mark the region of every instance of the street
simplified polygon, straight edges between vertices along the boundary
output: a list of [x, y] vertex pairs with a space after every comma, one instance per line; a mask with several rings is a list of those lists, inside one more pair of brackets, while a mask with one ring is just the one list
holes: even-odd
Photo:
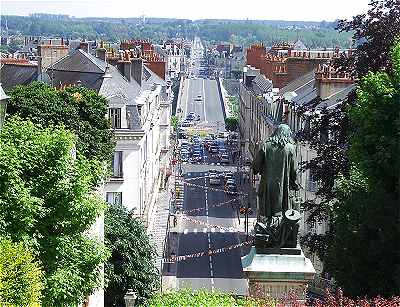
[[[184, 260], [178, 261], [172, 264], [164, 265], [163, 275], [175, 275], [177, 288], [206, 289], [230, 292], [240, 295], [246, 294], [247, 288], [243, 275], [240, 257], [248, 250], [246, 246], [232, 248], [245, 240], [245, 235], [238, 233], [238, 218], [240, 202], [237, 181], [236, 168], [232, 154], [236, 148], [220, 133], [225, 132], [224, 117], [216, 80], [208, 79], [206, 74], [200, 72], [208, 70], [202, 68], [202, 46], [200, 40], [194, 40], [191, 58], [192, 64], [188, 71], [188, 77], [185, 81], [181, 102], [181, 115], [186, 124], [182, 125], [182, 131], [203, 131], [202, 137], [196, 137], [189, 133], [179, 142], [176, 157], [180, 162], [176, 169], [182, 176], [178, 177], [183, 191], [178, 190], [179, 194], [183, 192], [183, 204], [175, 207], [176, 225], [170, 229], [166, 258], [192, 255]], [[212, 133], [211, 137], [204, 137], [208, 133]], [[211, 185], [211, 178], [215, 179]], [[197, 160], [193, 158], [200, 156]]]

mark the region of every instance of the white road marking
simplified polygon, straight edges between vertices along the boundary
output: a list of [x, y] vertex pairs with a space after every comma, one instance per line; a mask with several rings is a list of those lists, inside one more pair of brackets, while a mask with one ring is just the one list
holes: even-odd
[[215, 232], [215, 228], [213, 226], [211, 229], [212, 234], [213, 233]]
[[225, 233], [225, 229], [222, 229], [221, 227], [220, 232], [221, 233]]
[[207, 233], [207, 228], [203, 228], [203, 233]]
[[187, 80], [187, 88], [186, 95], [187, 93], [186, 98], [185, 107], [185, 111], [184, 115], [186, 119], [187, 114], [188, 102], [189, 92], [190, 84], [190, 80]]
[[205, 81], [203, 78], [202, 82], [203, 81], [202, 85], [203, 87], [203, 101], [204, 115], [204, 119], [206, 122], [206, 113], [205, 100], [206, 102], [205, 95], [205, 88], [204, 83], [205, 85]]
[[184, 234], [188, 234], [188, 229], [184, 229], [184, 233], [183, 231]]
[[197, 228], [194, 228], [193, 231], [195, 233], [199, 232], [198, 231]]

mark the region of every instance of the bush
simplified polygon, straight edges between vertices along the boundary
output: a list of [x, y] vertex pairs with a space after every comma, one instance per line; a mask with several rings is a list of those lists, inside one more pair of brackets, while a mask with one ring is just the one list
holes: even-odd
[[41, 292], [43, 288], [42, 280], [43, 276], [39, 263], [35, 259], [30, 249], [26, 248], [22, 243], [13, 243], [10, 239], [0, 238], [0, 306], [39, 306], [41, 302]]
[[190, 289], [182, 289], [178, 291], [172, 291], [155, 294], [148, 303], [148, 306], [167, 306], [171, 307], [192, 306], [205, 306], [209, 307], [236, 306], [273, 306], [270, 302], [265, 299], [261, 299], [245, 297], [238, 297], [232, 294], [228, 294], [219, 292], [211, 292], [207, 290], [200, 290], [194, 291]]

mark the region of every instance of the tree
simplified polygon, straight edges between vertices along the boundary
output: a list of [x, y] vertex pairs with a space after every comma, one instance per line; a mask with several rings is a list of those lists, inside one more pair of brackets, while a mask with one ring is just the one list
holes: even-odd
[[40, 306], [43, 286], [43, 273], [38, 262], [35, 258], [31, 249], [24, 246], [23, 243], [15, 243], [10, 240], [0, 236], [0, 306]]
[[232, 131], [236, 131], [238, 128], [238, 119], [234, 117], [227, 117], [225, 120], [225, 125], [227, 130]]
[[355, 15], [351, 21], [343, 20], [339, 20], [337, 28], [340, 32], [353, 32], [353, 39], [356, 45], [353, 55], [347, 58], [341, 58], [337, 64], [342, 69], [361, 77], [365, 75], [369, 72], [375, 72], [389, 68], [391, 64], [390, 55], [390, 50], [400, 32], [400, 0], [372, 0], [369, 4], [370, 8], [366, 14]]
[[176, 130], [178, 126], [179, 121], [177, 116], [173, 115], [171, 117], [171, 126]]
[[327, 259], [331, 271], [347, 293], [354, 297], [363, 295], [374, 296], [379, 295], [390, 296], [398, 293], [400, 282], [399, 250], [400, 234], [398, 226], [399, 206], [400, 159], [399, 155], [400, 125], [400, 39], [390, 53], [392, 61], [391, 66], [393, 70], [386, 72], [370, 72], [360, 80], [357, 91], [357, 104], [350, 106], [347, 111], [351, 123], [349, 156], [353, 166], [349, 178], [341, 178], [337, 191], [338, 200], [333, 210], [335, 229]]
[[[303, 170], [308, 170], [313, 173], [314, 177], [320, 183], [317, 192], [318, 200], [308, 200], [302, 205], [310, 214], [307, 221], [310, 225], [318, 221], [328, 221], [330, 225], [328, 232], [324, 235], [308, 234], [301, 239], [302, 243], [306, 245], [310, 250], [315, 252], [325, 261], [327, 247], [330, 243], [335, 230], [332, 217], [331, 202], [337, 198], [337, 191], [334, 183], [343, 175], [349, 177], [351, 163], [349, 159], [348, 149], [350, 144], [349, 133], [353, 130], [346, 111], [349, 106], [357, 104], [357, 96], [354, 90], [342, 104], [328, 110], [324, 110], [312, 120], [311, 131], [304, 131], [301, 135], [301, 139], [308, 142], [313, 150], [317, 153], [315, 158], [303, 164]], [[334, 65], [340, 70], [352, 73], [354, 77], [362, 78], [370, 71], [375, 72], [382, 70], [387, 72], [392, 70], [391, 63], [389, 59], [390, 49], [399, 33], [400, 21], [400, 4], [398, 0], [388, 0], [384, 1], [371, 1], [369, 10], [366, 14], [356, 15], [351, 21], [342, 20], [338, 22], [338, 30], [344, 32], [351, 31], [357, 47], [350, 56], [340, 58]], [[316, 105], [321, 101], [317, 100]]]
[[44, 128], [29, 121], [24, 121], [17, 117], [11, 117], [6, 122], [0, 134], [0, 236], [8, 236], [15, 242], [23, 241], [32, 246], [35, 255], [43, 266], [44, 275], [43, 306], [73, 306], [79, 304], [101, 284], [101, 265], [107, 259], [108, 254], [103, 244], [97, 239], [88, 235], [91, 226], [102, 213], [106, 205], [93, 190], [93, 182], [99, 182], [105, 175], [101, 163], [95, 160], [89, 161], [78, 153], [76, 159], [73, 154], [76, 138], [71, 132], [62, 127], [52, 127]]
[[23, 118], [28, 118], [32, 121], [45, 127], [62, 124], [77, 135], [76, 150], [89, 159], [96, 159], [100, 161], [111, 161], [114, 148], [113, 135], [109, 121], [106, 117], [108, 110], [108, 104], [106, 99], [98, 94], [94, 91], [83, 87], [70, 87], [63, 90], [59, 90], [40, 82], [34, 82], [26, 86], [16, 86], [10, 94], [11, 98], [7, 110], [8, 114], [12, 115], [16, 114]]
[[156, 253], [155, 249], [151, 244], [145, 228], [141, 220], [133, 217], [133, 211], [128, 212], [126, 208], [122, 205], [111, 205], [105, 215], [105, 243], [112, 253], [111, 257], [105, 264], [106, 285], [105, 292], [105, 302], [106, 306], [124, 306], [124, 296], [128, 289], [133, 289], [138, 297], [136, 302], [143, 303], [159, 288], [159, 273], [154, 264]]

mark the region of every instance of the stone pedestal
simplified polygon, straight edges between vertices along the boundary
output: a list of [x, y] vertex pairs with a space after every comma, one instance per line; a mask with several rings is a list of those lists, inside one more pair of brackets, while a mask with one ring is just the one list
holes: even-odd
[[242, 263], [244, 274], [248, 280], [249, 286], [249, 295], [256, 296], [269, 296], [273, 298], [282, 298], [286, 296], [290, 290], [294, 291], [300, 300], [304, 300], [306, 284], [314, 278], [315, 270], [310, 260], [305, 257], [300, 247], [287, 249], [283, 248], [279, 248], [266, 250], [258, 250], [253, 246], [248, 255], [242, 257]]

